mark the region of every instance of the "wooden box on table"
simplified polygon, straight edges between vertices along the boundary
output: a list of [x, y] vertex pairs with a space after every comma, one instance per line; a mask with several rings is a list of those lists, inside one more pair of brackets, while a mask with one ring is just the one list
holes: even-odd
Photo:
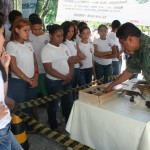
[[106, 102], [112, 100], [112, 98], [113, 98], [117, 97], [116, 90], [110, 91], [112, 92], [104, 93], [102, 92], [106, 86], [107, 85], [96, 85], [98, 86], [93, 86], [89, 88], [79, 91], [79, 101], [80, 101], [91, 104], [92, 105], [99, 107]]

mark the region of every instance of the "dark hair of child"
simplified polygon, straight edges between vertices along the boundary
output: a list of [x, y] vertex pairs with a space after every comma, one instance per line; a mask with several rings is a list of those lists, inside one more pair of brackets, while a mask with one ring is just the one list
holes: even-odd
[[120, 27], [121, 24], [119, 20], [114, 20], [111, 25], [112, 29], [116, 29]]
[[31, 19], [35, 17], [38, 17], [39, 18], [38, 14], [34, 13], [33, 13], [29, 15], [29, 20], [31, 23]]
[[42, 20], [38, 17], [31, 17], [33, 18], [29, 18], [31, 19], [29, 20], [32, 25], [38, 24], [42, 24]]
[[74, 29], [74, 34], [72, 38], [70, 39], [73, 40], [74, 40], [76, 36], [75, 27], [73, 23], [69, 21], [66, 21], [61, 24], [61, 25], [63, 29], [64, 35], [63, 42], [67, 41], [66, 40], [66, 36], [69, 31], [69, 28], [72, 26]]
[[0, 16], [4, 17], [4, 15], [1, 11], [0, 14]]
[[59, 30], [63, 30], [62, 26], [57, 24], [52, 24], [54, 25], [48, 25], [47, 28], [48, 32], [49, 30], [49, 34], [51, 34], [51, 35], [58, 31]]
[[87, 26], [87, 23], [83, 22], [79, 22], [78, 27], [79, 31], [82, 26]]
[[85, 25], [86, 26], [82, 26], [79, 31], [80, 31], [81, 34], [83, 31], [84, 30], [89, 29], [90, 33], [91, 32], [89, 27]]
[[74, 20], [70, 21], [75, 25], [78, 26], [79, 22], [80, 21]]
[[108, 30], [107, 26], [103, 24], [99, 25], [98, 29], [98, 33], [99, 33], [101, 28], [104, 27]]
[[141, 32], [139, 28], [134, 25], [134, 24], [128, 22], [119, 27], [119, 29], [117, 31], [116, 35], [118, 38], [126, 40], [128, 37], [128, 36], [132, 36], [139, 37], [141, 36]]
[[1, 11], [0, 14], [0, 18], [4, 23], [4, 15]]
[[[7, 75], [4, 68], [1, 63], [1, 60], [0, 62], [0, 70], [2, 74], [3, 81], [6, 82], [7, 79]], [[4, 27], [3, 26], [3, 22], [0, 18], [0, 28]], [[0, 55], [0, 57], [1, 57], [1, 56]]]
[[22, 13], [17, 10], [13, 10], [9, 13], [8, 18], [10, 23], [13, 23], [15, 20], [17, 16], [18, 16], [22, 17]]

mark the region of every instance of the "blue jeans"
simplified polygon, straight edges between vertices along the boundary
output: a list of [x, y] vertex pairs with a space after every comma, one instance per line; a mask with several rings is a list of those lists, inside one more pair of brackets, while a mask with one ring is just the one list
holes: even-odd
[[0, 150], [23, 150], [23, 149], [14, 136], [10, 130], [10, 125], [8, 124], [5, 128], [1, 129], [0, 130]]
[[80, 75], [80, 69], [78, 68], [74, 68], [74, 72], [71, 84], [72, 84], [72, 88], [76, 88], [79, 83]]
[[[21, 79], [11, 78], [10, 77], [8, 84], [8, 89], [7, 96], [13, 99], [16, 103], [17, 104], [30, 101], [31, 100], [35, 98], [36, 98], [37, 92], [37, 88], [31, 88], [29, 84], [30, 83], [28, 83], [25, 81]], [[26, 113], [31, 116], [32, 113], [31, 110], [32, 112], [31, 108], [25, 108], [27, 109], [22, 110]], [[30, 131], [32, 129], [28, 126], [26, 126], [26, 129]]]
[[92, 78], [93, 68], [88, 68], [84, 69], [80, 69], [80, 80], [79, 85], [82, 86], [82, 85], [89, 84], [92, 80]]
[[27, 101], [34, 99], [36, 97], [37, 93], [37, 88], [31, 88], [29, 84], [30, 83], [28, 83], [25, 81], [21, 79], [11, 78], [10, 77], [8, 85], [8, 89], [7, 96], [13, 99], [16, 103], [17, 104], [25, 102], [29, 102]]
[[[50, 128], [53, 130], [57, 128], [58, 126], [56, 119], [56, 114], [60, 100], [61, 100], [62, 111], [64, 118], [65, 116], [66, 121], [66, 123], [68, 119], [72, 108], [73, 102], [73, 100], [72, 93], [68, 93], [70, 94], [67, 94], [63, 96], [62, 97], [52, 101], [52, 102], [49, 103], [48, 112], [48, 119], [50, 124]], [[45, 83], [46, 81], [46, 88], [49, 95], [54, 94], [58, 92], [62, 92], [68, 90], [72, 88], [71, 85], [71, 83], [63, 85], [62, 86], [63, 81], [61, 80], [52, 80], [46, 77]]]
[[96, 62], [95, 61], [95, 66], [96, 78], [99, 79], [103, 78], [104, 76], [104, 80], [103, 83], [105, 83], [109, 82], [108, 79], [109, 76], [112, 75], [112, 65], [111, 64], [107, 65], [103, 65], [99, 64]]
[[119, 61], [112, 61], [112, 67], [113, 75], [119, 75], [120, 74], [120, 70]]
[[[74, 68], [74, 72], [71, 84], [72, 84], [72, 88], [76, 88], [79, 84], [80, 78], [80, 69], [78, 68]], [[74, 100], [78, 99], [78, 92], [73, 92], [73, 98]]]

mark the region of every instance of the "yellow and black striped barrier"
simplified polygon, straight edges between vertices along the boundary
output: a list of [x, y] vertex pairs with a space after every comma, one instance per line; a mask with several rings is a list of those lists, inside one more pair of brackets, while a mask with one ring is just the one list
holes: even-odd
[[15, 110], [14, 113], [16, 114], [22, 119], [30, 126], [36, 131], [39, 133], [40, 133], [44, 135], [48, 138], [53, 139], [57, 142], [65, 146], [65, 147], [69, 147], [75, 150], [94, 150], [94, 149], [89, 147], [89, 146], [84, 145], [77, 141], [72, 139], [67, 136], [63, 134], [61, 134], [55, 131], [53, 131], [49, 128], [38, 122], [37, 121], [26, 114], [19, 110]]
[[[73, 89], [58, 93], [54, 94], [56, 95], [51, 95], [36, 99], [32, 100], [31, 100], [28, 102], [23, 103], [19, 104], [14, 111], [14, 115], [15, 114], [18, 116], [30, 126], [36, 131], [42, 134], [51, 139], [52, 138], [57, 142], [62, 144], [63, 145], [67, 147], [69, 147], [76, 150], [93, 150], [93, 149], [85, 145], [84, 145], [77, 141], [73, 140], [65, 135], [51, 130], [51, 129], [38, 122], [37, 121], [26, 114], [24, 113], [20, 110], [18, 109], [23, 109], [36, 106], [47, 103], [53, 100], [55, 100], [63, 96], [64, 95], [74, 91], [78, 91], [89, 87], [93, 85], [98, 84], [99, 85], [103, 83], [103, 79], [102, 79], [95, 81], [80, 87], [74, 88]], [[118, 76], [110, 76], [109, 79], [109, 81], [113, 81]], [[21, 137], [21, 141], [20, 144], [22, 142]]]
[[[27, 102], [21, 103], [17, 106], [18, 109], [22, 109], [29, 108], [36, 106], [37, 106], [53, 101], [51, 100], [55, 100], [61, 97], [66, 94], [71, 93], [74, 91], [78, 91], [83, 89], [88, 88], [93, 85], [97, 84], [99, 85], [103, 83], [103, 77], [102, 79], [96, 80], [88, 84], [86, 84], [82, 86], [75, 88], [73, 88], [69, 90], [57, 93], [56, 93], [53, 95], [45, 96], [41, 98], [34, 99]], [[115, 79], [116, 79], [117, 76], [110, 76], [108, 80], [111, 81]]]
[[28, 143], [26, 131], [24, 123], [22, 119], [14, 114], [12, 114], [11, 126], [11, 130], [12, 132], [15, 136], [18, 141], [21, 145], [24, 150], [29, 150], [29, 143]]

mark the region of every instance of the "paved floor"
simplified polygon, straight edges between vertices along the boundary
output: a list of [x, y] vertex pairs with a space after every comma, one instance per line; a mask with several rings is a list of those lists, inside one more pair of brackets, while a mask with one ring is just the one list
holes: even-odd
[[[37, 134], [29, 134], [28, 135], [27, 134], [29, 143], [30, 147], [30, 150], [64, 150], [68, 149], [66, 148], [60, 144], [56, 142], [52, 139], [49, 139], [44, 136], [45, 135]], [[47, 116], [46, 108], [44, 107], [40, 107], [39, 109], [38, 107], [39, 121], [40, 122], [45, 125], [49, 127]], [[68, 134], [65, 131], [65, 123], [63, 123], [59, 128], [60, 131], [64, 133], [62, 134]], [[57, 115], [59, 120], [63, 120], [62, 119], [61, 111], [60, 108]]]

